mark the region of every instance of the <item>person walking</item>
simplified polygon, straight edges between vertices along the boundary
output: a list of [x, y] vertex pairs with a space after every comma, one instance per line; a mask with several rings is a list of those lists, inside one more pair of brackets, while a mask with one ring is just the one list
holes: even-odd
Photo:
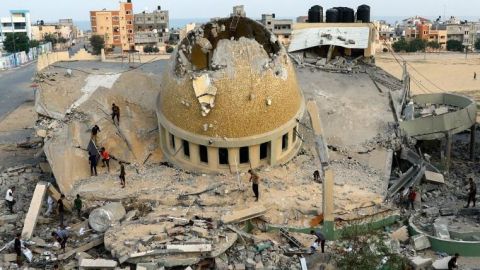
[[63, 250], [63, 252], [65, 252], [67, 240], [68, 240], [69, 234], [67, 230], [63, 228], [63, 225], [60, 229], [55, 232], [51, 232], [52, 238], [53, 236], [55, 240], [60, 243], [61, 247]]
[[117, 124], [119, 125], [120, 109], [114, 102], [112, 105], [112, 120], [114, 123], [115, 125], [115, 118], [117, 118]]
[[76, 198], [74, 201], [74, 209], [77, 213], [78, 218], [82, 218], [81, 217], [82, 201], [79, 194], [78, 195], [77, 193]]
[[17, 233], [14, 242], [14, 250], [16, 254], [16, 262], [18, 266], [22, 266], [22, 251], [21, 234], [19, 233]]
[[457, 261], [459, 257], [459, 255], [460, 254], [456, 253], [455, 254], [448, 262], [448, 270], [458, 269], [458, 265]]
[[408, 203], [406, 208], [409, 209], [411, 207], [412, 210], [415, 210], [414, 204], [416, 197], [416, 192], [413, 187], [411, 187], [409, 188], [408, 199]]
[[317, 170], [315, 170], [313, 174], [314, 180], [315, 182], [322, 183], [321, 179], [320, 178], [320, 172]]
[[102, 159], [102, 165], [103, 163], [102, 167], [107, 167], [107, 171], [109, 172], [109, 166], [110, 156], [108, 152], [106, 151], [105, 147], [102, 147], [100, 151]]
[[53, 211], [54, 201], [54, 199], [49, 195], [47, 198], [47, 208], [48, 206], [46, 213], [45, 211], [45, 216], [50, 216]]
[[11, 214], [14, 214], [13, 207], [16, 202], [14, 198], [14, 196], [15, 186], [11, 186], [7, 191], [6, 193], [5, 200]]
[[250, 169], [248, 172], [250, 175], [250, 180], [248, 181], [252, 182], [252, 188], [255, 198], [256, 198], [255, 201], [258, 201], [259, 197], [259, 177], [254, 171]]
[[97, 156], [92, 154], [89, 154], [89, 161], [91, 173], [91, 176], [97, 176]]
[[469, 178], [469, 184], [468, 195], [467, 204], [465, 207], [465, 208], [469, 208], [470, 204], [470, 202], [472, 202], [474, 208], [476, 205], [476, 195], [477, 189], [476, 184], [473, 179], [474, 178]]
[[63, 200], [65, 199], [65, 195], [63, 194], [61, 194], [61, 196], [59, 200], [57, 201], [59, 218], [59, 222], [61, 227], [65, 226], [64, 225], [64, 205]]
[[[310, 233], [311, 235], [315, 235], [317, 237], [315, 241], [315, 243], [321, 247], [322, 253], [324, 253], [324, 251], [325, 243], [326, 239], [322, 232], [319, 230], [311, 230]], [[311, 247], [313, 251], [316, 249], [314, 245]]]
[[93, 140], [96, 145], [97, 143], [97, 136], [98, 132], [100, 132], [101, 131], [98, 125], [94, 125], [94, 126], [91, 130], [91, 136], [92, 142]]
[[123, 162], [120, 162], [120, 174], [119, 176], [121, 183], [122, 188], [125, 188], [125, 168]]
[[474, 72], [474, 77], [475, 81], [477, 77], [477, 73], [475, 72]]

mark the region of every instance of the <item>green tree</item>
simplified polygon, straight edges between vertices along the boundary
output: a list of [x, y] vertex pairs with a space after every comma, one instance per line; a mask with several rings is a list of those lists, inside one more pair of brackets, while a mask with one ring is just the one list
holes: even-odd
[[427, 47], [428, 47], [432, 49], [437, 50], [441, 48], [440, 42], [439, 44], [437, 41], [431, 41], [427, 43]]
[[29, 43], [30, 48], [34, 48], [39, 46], [40, 44], [40, 42], [36, 40], [30, 40], [30, 45]]
[[58, 43], [66, 43], [67, 41], [68, 40], [63, 37], [60, 37], [56, 40], [58, 40]]
[[145, 45], [143, 49], [144, 53], [149, 53], [153, 52], [153, 46], [151, 45]]
[[474, 46], [476, 50], [480, 50], [480, 39], [477, 39], [475, 42]]
[[97, 35], [92, 35], [90, 38], [90, 43], [93, 49], [93, 53], [98, 55], [99, 54], [101, 53], [101, 48], [102, 50], [105, 46], [105, 41], [103, 36]]
[[6, 51], [11, 53], [24, 51], [28, 53], [30, 49], [30, 41], [26, 33], [6, 33], [6, 35], [5, 39], [3, 43], [4, 44], [4, 48]]
[[166, 47], [166, 51], [167, 53], [171, 53], [175, 50], [174, 49], [172, 46], [168, 45]]
[[460, 52], [464, 50], [464, 46], [461, 41], [455, 40], [448, 40], [447, 43], [447, 50], [450, 51], [460, 51]]
[[394, 43], [393, 43], [392, 47], [395, 52], [398, 52], [407, 51], [408, 47], [408, 42], [403, 38], [401, 38], [401, 39]]
[[44, 42], [46, 43], [50, 42], [52, 45], [52, 47], [56, 47], [54, 46], [58, 43], [58, 39], [57, 38], [54, 34], [50, 33], [49, 34], [45, 34], [44, 37]]
[[424, 51], [426, 48], [426, 41], [416, 38], [418, 39], [414, 39], [409, 42], [407, 52], [413, 52]]

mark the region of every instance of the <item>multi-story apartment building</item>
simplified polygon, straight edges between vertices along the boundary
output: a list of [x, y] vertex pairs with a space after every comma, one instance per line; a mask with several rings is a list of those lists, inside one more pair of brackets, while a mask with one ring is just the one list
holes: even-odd
[[279, 41], [285, 45], [288, 45], [290, 41], [290, 37], [292, 33], [293, 24], [293, 20], [289, 19], [277, 19], [275, 18], [275, 14], [262, 14], [262, 18], [260, 22], [261, 23], [278, 38]]
[[166, 10], [162, 10], [160, 6], [158, 6], [157, 9], [152, 12], [144, 12], [134, 15], [135, 42], [136, 46], [140, 46], [148, 44], [152, 45], [156, 45], [160, 43], [167, 43], [169, 39], [169, 12]]
[[10, 14], [8, 17], [4, 17], [0, 18], [0, 48], [3, 48], [3, 41], [7, 33], [25, 33], [31, 40], [32, 34], [31, 29], [31, 25], [30, 12], [27, 10], [10, 10]]
[[100, 11], [90, 11], [90, 17], [93, 35], [100, 35], [104, 37], [106, 48], [120, 48], [124, 51], [133, 50], [135, 46], [134, 39], [134, 24], [133, 5], [131, 0], [127, 0], [127, 2], [120, 2], [120, 9], [113, 11], [102, 10]]
[[32, 26], [32, 39], [39, 40], [37, 41], [42, 41], [46, 35], [52, 34], [57, 38], [62, 38], [70, 41], [74, 39], [76, 35], [76, 31], [73, 24], [66, 23], [62, 23], [63, 19], [58, 23], [45, 23], [42, 21], [38, 22]]

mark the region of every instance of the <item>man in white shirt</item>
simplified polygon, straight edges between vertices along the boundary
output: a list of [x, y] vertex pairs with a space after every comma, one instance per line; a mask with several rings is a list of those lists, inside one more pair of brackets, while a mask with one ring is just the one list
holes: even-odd
[[8, 206], [11, 213], [13, 214], [13, 207], [15, 203], [14, 196], [15, 187], [13, 185], [11, 188], [7, 190], [5, 198], [7, 206]]
[[47, 200], [47, 204], [48, 208], [45, 214], [45, 216], [50, 216], [53, 211], [54, 201], [54, 199], [50, 196], [48, 196]]

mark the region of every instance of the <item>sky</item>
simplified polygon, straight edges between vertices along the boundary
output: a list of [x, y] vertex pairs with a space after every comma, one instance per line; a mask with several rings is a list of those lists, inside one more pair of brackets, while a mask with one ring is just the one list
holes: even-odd
[[[141, 12], [147, 8], [150, 10], [155, 9], [158, 4], [164, 9], [170, 10], [170, 18], [203, 18], [220, 17], [229, 15], [233, 6], [243, 4], [249, 17], [260, 18], [262, 13], [275, 13], [278, 18], [295, 18], [302, 15], [306, 15], [309, 8], [316, 4], [323, 6], [324, 10], [336, 6], [345, 6], [355, 8], [359, 5], [364, 4], [370, 5], [372, 9], [372, 17], [377, 18], [394, 16], [395, 17], [406, 17], [417, 15], [433, 18], [441, 15], [474, 18], [480, 17], [480, 1], [476, 0], [365, 0], [358, 1], [354, 0], [257, 0], [164, 0], [160, 1], [148, 0], [132, 0], [134, 7], [134, 12]], [[52, 22], [62, 18], [71, 18], [78, 21], [89, 21], [89, 10], [118, 9], [118, 0], [0, 0], [0, 17], [7, 16], [10, 9], [28, 9], [31, 13], [32, 21], [41, 20]]]

